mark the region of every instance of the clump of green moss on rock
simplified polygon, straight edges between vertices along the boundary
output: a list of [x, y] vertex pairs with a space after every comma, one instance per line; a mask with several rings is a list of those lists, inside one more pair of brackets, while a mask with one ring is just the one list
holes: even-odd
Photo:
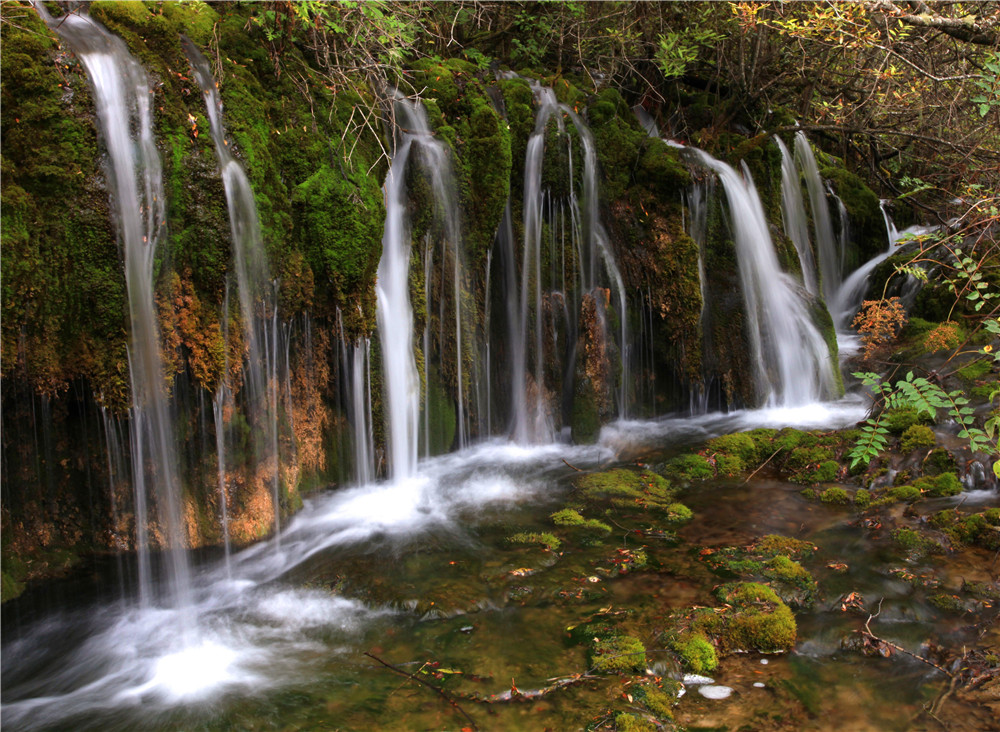
[[599, 544], [612, 530], [610, 526], [598, 520], [584, 518], [576, 509], [566, 508], [550, 515], [552, 522], [558, 527], [569, 530], [572, 535], [578, 537], [582, 543], [590, 545]]
[[699, 674], [706, 674], [712, 672], [718, 665], [718, 661], [715, 648], [705, 634], [697, 632], [684, 632], [670, 639], [667, 644], [677, 655], [683, 667], [692, 673]]
[[726, 652], [753, 650], [770, 653], [790, 650], [796, 644], [797, 626], [791, 610], [772, 589], [759, 583], [745, 582], [723, 585], [716, 593], [719, 600], [727, 605], [726, 611], [716, 615], [717, 632], [719, 647]]
[[586, 475], [577, 480], [577, 488], [582, 498], [591, 504], [609, 504], [616, 510], [638, 510], [655, 512], [668, 522], [680, 522], [688, 520], [691, 516], [690, 510], [673, 500], [676, 492], [667, 480], [658, 474], [649, 470], [637, 471], [622, 468], [604, 472]]
[[607, 674], [623, 674], [640, 673], [645, 671], [647, 663], [646, 656], [646, 650], [642, 642], [637, 637], [626, 635], [610, 635], [606, 637], [594, 639], [588, 649], [588, 663], [593, 672]]
[[514, 545], [535, 545], [544, 547], [546, 550], [554, 552], [560, 548], [561, 544], [561, 540], [553, 534], [548, 532], [520, 532], [507, 537], [507, 543]]

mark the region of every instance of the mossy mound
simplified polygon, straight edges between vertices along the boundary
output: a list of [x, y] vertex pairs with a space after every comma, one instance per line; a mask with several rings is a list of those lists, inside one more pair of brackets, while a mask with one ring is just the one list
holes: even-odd
[[706, 636], [701, 633], [686, 632], [679, 635], [669, 641], [669, 646], [678, 656], [684, 668], [692, 673], [699, 674], [708, 674], [718, 666], [718, 661], [715, 648]]
[[786, 651], [795, 646], [797, 626], [791, 610], [770, 588], [758, 583], [747, 582], [724, 585], [716, 593], [719, 600], [728, 605], [727, 612], [715, 616], [721, 619], [722, 626], [718, 635], [719, 648], [728, 652], [742, 650], [754, 650], [766, 653]]
[[664, 466], [664, 472], [672, 478], [687, 481], [702, 481], [714, 477], [715, 471], [708, 459], [699, 454], [684, 454], [671, 459]]
[[992, 551], [1000, 550], [1000, 508], [992, 508], [983, 512], [969, 515], [963, 515], [956, 509], [947, 509], [934, 514], [930, 519], [930, 525], [944, 532], [954, 544], [977, 546]]
[[577, 510], [570, 508], [565, 508], [551, 515], [550, 518], [555, 525], [567, 530], [585, 544], [599, 544], [612, 530], [610, 526], [598, 520], [584, 518]]
[[799, 608], [813, 606], [818, 593], [818, 583], [803, 566], [789, 555], [804, 556], [816, 549], [814, 545], [785, 537], [771, 535], [748, 547], [726, 547], [714, 552], [702, 554], [703, 561], [721, 575], [730, 578], [734, 576], [764, 584], [772, 590], [786, 603]]
[[644, 645], [639, 639], [628, 635], [612, 635], [607, 637], [594, 639], [588, 650], [588, 663], [593, 672], [605, 674], [625, 674], [640, 673], [645, 671], [647, 663]]
[[599, 473], [589, 474], [578, 479], [576, 483], [577, 489], [584, 500], [593, 503], [608, 503], [616, 509], [625, 510], [633, 509], [654, 511], [679, 521], [690, 519], [690, 511], [673, 501], [676, 492], [667, 480], [658, 474], [648, 470], [639, 472], [623, 468]]
[[908, 453], [914, 450], [932, 447], [936, 444], [936, 438], [932, 430], [925, 425], [919, 424], [913, 424], [901, 434], [900, 451], [904, 453]]
[[535, 545], [544, 547], [546, 550], [554, 552], [560, 548], [562, 541], [552, 533], [544, 532], [521, 532], [512, 535], [507, 538], [507, 543], [514, 545]]

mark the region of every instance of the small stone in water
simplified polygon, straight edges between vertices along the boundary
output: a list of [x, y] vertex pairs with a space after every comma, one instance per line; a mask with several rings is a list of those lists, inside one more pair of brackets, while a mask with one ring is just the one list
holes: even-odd
[[699, 687], [698, 692], [707, 699], [719, 700], [727, 698], [731, 695], [733, 689], [730, 687], [718, 685], [707, 685]]
[[756, 688], [765, 688], [766, 685], [762, 682], [756, 682], [752, 685]]
[[470, 633], [474, 630], [474, 626], [470, 625], [466, 626], [464, 626], [460, 628], [460, 632], [466, 633]]
[[683, 684], [687, 685], [714, 684], [714, 679], [704, 676], [693, 674], [685, 674], [683, 678]]
[[762, 665], [767, 665], [769, 662], [769, 660], [765, 658], [763, 658], [759, 660]]

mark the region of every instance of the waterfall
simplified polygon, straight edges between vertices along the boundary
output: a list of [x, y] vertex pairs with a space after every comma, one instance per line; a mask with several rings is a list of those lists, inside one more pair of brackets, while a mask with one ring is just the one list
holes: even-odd
[[[418, 104], [397, 96], [394, 102], [397, 117], [396, 146], [385, 184], [386, 218], [376, 287], [377, 301], [377, 318], [383, 353], [383, 379], [385, 383], [388, 420], [389, 477], [398, 481], [415, 475], [418, 448], [419, 397], [420, 389], [413, 349], [413, 314], [409, 294], [409, 272], [411, 243], [407, 191], [405, 182], [406, 168], [415, 144], [420, 147], [435, 196], [444, 213], [445, 234], [455, 249], [456, 338], [461, 345], [461, 306], [458, 280], [460, 276], [457, 216], [451, 189], [450, 163], [445, 145], [433, 139], [425, 111]], [[461, 352], [459, 348], [458, 393], [459, 429], [463, 431]]]
[[742, 177], [735, 169], [700, 150], [690, 148], [699, 161], [718, 175], [726, 194], [734, 237], [747, 318], [746, 330], [756, 371], [758, 390], [763, 402], [772, 406], [793, 406], [807, 404], [832, 395], [835, 383], [828, 346], [810, 316], [809, 307], [797, 291], [795, 281], [780, 269], [761, 202], [746, 165]]
[[[592, 302], [603, 342], [608, 342], [604, 283], [614, 292], [619, 326], [617, 336], [621, 369], [614, 397], [620, 418], [627, 414], [628, 356], [627, 303], [624, 283], [599, 214], [597, 155], [593, 135], [581, 118], [567, 105], [558, 102], [552, 89], [531, 81], [532, 90], [537, 107], [535, 125], [526, 147], [524, 177], [523, 222], [523, 246], [519, 297], [509, 278], [506, 282], [508, 308], [512, 297], [516, 297], [516, 327], [511, 327], [511, 436], [519, 444], [550, 441], [554, 435], [554, 421], [548, 396], [558, 385], [546, 383], [546, 355], [559, 354], [559, 330], [556, 326], [556, 315], [561, 314], [565, 329], [562, 381], [559, 385], [564, 423], [572, 408], [576, 372], [578, 324], [585, 298]], [[546, 149], [546, 132], [554, 119], [559, 134], [566, 136], [568, 199], [558, 198], [542, 184]], [[583, 148], [582, 192], [577, 190], [572, 144], [564, 118], [569, 118]], [[509, 221], [501, 226], [501, 244], [512, 246]], [[546, 314], [553, 319], [551, 344], [546, 345]], [[547, 242], [549, 271], [542, 272], [543, 246]], [[513, 266], [514, 256], [505, 252], [505, 272]], [[543, 233], [547, 228], [549, 239], [543, 243]], [[573, 256], [567, 260], [567, 246]]]
[[237, 278], [240, 309], [247, 345], [247, 354], [244, 372], [251, 422], [261, 426], [263, 435], [254, 446], [259, 465], [274, 466], [271, 480], [275, 532], [280, 534], [280, 464], [277, 445], [278, 431], [277, 393], [279, 388], [277, 341], [278, 336], [277, 295], [273, 288], [252, 188], [241, 164], [233, 156], [227, 140], [222, 120], [222, 105], [217, 86], [206, 58], [188, 38], [182, 38], [182, 44], [198, 83], [203, 91], [214, 144], [221, 168], [230, 220], [234, 265]]
[[830, 305], [831, 314], [839, 331], [846, 331], [850, 328], [852, 320], [862, 305], [869, 282], [869, 278], [874, 269], [897, 250], [897, 242], [904, 239], [929, 233], [934, 227], [916, 226], [909, 227], [902, 232], [898, 231], [886, 210], [884, 200], [881, 207], [886, 227], [888, 243], [887, 249], [859, 267], [846, 278], [838, 290]]
[[591, 292], [598, 284], [595, 274], [596, 266], [595, 260], [599, 257], [617, 297], [619, 328], [619, 353], [621, 372], [619, 377], [618, 406], [619, 419], [627, 417], [627, 387], [629, 380], [627, 316], [627, 303], [624, 282], [612, 252], [609, 238], [600, 219], [597, 174], [597, 157], [593, 134], [578, 116], [567, 107], [564, 109], [572, 120], [581, 138], [584, 148], [584, 201], [586, 208], [586, 222], [585, 235], [589, 243], [590, 250], [588, 254], [590, 278], [584, 289]]
[[842, 265], [843, 253], [838, 250], [838, 243], [835, 237], [824, 185], [811, 147], [804, 133], [800, 131], [795, 134], [795, 156], [804, 177], [809, 196], [821, 277], [820, 289], [824, 300], [828, 303], [833, 300], [842, 280]]
[[366, 485], [374, 480], [376, 472], [371, 403], [371, 372], [370, 339], [364, 338], [350, 344], [345, 340], [341, 317], [338, 309], [338, 324], [341, 337], [342, 370], [346, 399], [348, 418], [352, 426], [354, 478], [357, 485]]
[[160, 162], [153, 136], [152, 91], [144, 70], [127, 50], [123, 42], [87, 16], [74, 13], [53, 19], [39, 2], [34, 6], [45, 22], [70, 46], [85, 68], [92, 85], [99, 126], [108, 154], [108, 181], [125, 267], [131, 328], [128, 352], [132, 395], [131, 422], [133, 485], [136, 495], [137, 548], [140, 555], [140, 599], [145, 605], [154, 601], [143, 515], [148, 479], [152, 485], [156, 511], [168, 556], [169, 603], [182, 608], [190, 603], [190, 575], [185, 547], [186, 543], [174, 430], [166, 390], [154, 294], [154, 264], [158, 245], [165, 233], [165, 205]]
[[781, 138], [775, 135], [774, 139], [781, 153], [782, 183], [782, 209], [784, 232], [792, 241], [798, 254], [804, 286], [811, 295], [818, 295], [814, 260], [808, 232], [808, 220], [803, 199], [799, 174], [791, 154]]

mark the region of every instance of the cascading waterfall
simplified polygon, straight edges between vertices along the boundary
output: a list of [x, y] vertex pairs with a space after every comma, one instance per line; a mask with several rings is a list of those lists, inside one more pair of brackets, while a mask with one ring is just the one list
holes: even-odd
[[[545, 382], [546, 343], [544, 315], [547, 309], [553, 314], [562, 310], [566, 336], [564, 367], [560, 389], [564, 418], [572, 405], [578, 323], [583, 296], [591, 297], [605, 342], [607, 326], [602, 283], [608, 282], [615, 295], [619, 325], [618, 344], [621, 367], [616, 395], [619, 417], [627, 414], [628, 359], [627, 306], [624, 283], [599, 214], [596, 149], [593, 136], [586, 124], [569, 106], [558, 102], [552, 89], [532, 81], [532, 90], [537, 107], [535, 125], [526, 147], [524, 178], [522, 263], [517, 327], [511, 329], [512, 439], [521, 444], [550, 441], [554, 434], [554, 421], [546, 395], [556, 386]], [[546, 132], [553, 119], [561, 136], [566, 133], [565, 117], [570, 120], [583, 146], [582, 198], [576, 189], [572, 141], [567, 134], [569, 200], [556, 200], [543, 183], [543, 165], [546, 153]], [[543, 233], [548, 222], [549, 274], [542, 272]], [[567, 282], [566, 246], [572, 246], [575, 271]], [[558, 329], [553, 327], [551, 352], [558, 352]], [[542, 285], [547, 278], [549, 290]], [[533, 380], [529, 384], [529, 366]], [[534, 348], [528, 349], [529, 337]]]
[[831, 303], [842, 281], [842, 267], [843, 253], [839, 250], [838, 241], [834, 233], [824, 183], [820, 175], [817, 163], [810, 144], [804, 133], [800, 131], [794, 136], [795, 157], [802, 172], [809, 195], [815, 237], [814, 239], [819, 262], [821, 280], [820, 288], [824, 301]]
[[808, 292], [815, 296], [819, 294], [816, 278], [815, 262], [810, 243], [808, 221], [801, 189], [800, 177], [792, 155], [780, 137], [775, 135], [774, 139], [781, 153], [782, 183], [782, 213], [785, 234], [791, 239], [798, 254], [803, 280], [803, 284]]
[[385, 185], [386, 216], [376, 285], [377, 303], [376, 313], [383, 354], [383, 380], [385, 384], [388, 421], [387, 443], [389, 474], [393, 480], [401, 481], [411, 477], [416, 473], [420, 390], [413, 346], [413, 313], [409, 295], [409, 276], [411, 236], [405, 175], [413, 146], [431, 135], [425, 116], [417, 114], [417, 105], [398, 97], [394, 102], [396, 115], [400, 116], [395, 133], [396, 143]]
[[224, 182], [232, 236], [234, 267], [237, 279], [240, 309], [247, 346], [247, 353], [244, 374], [251, 422], [262, 426], [263, 437], [253, 446], [259, 464], [266, 465], [269, 471], [274, 509], [274, 531], [280, 535], [280, 463], [277, 446], [278, 432], [277, 392], [279, 388], [277, 341], [278, 335], [277, 298], [273, 288], [252, 188], [243, 168], [231, 153], [222, 121], [222, 102], [208, 61], [189, 39], [183, 38], [182, 43], [197, 81], [205, 96], [210, 127]]
[[848, 276], [844, 281], [830, 304], [830, 310], [838, 330], [842, 334], [848, 331], [855, 315], [861, 307], [869, 282], [869, 278], [874, 269], [897, 250], [897, 243], [908, 237], [924, 235], [932, 231], [934, 227], [916, 226], [909, 227], [902, 232], [898, 231], [882, 202], [881, 208], [887, 232], [888, 245], [886, 250], [866, 262]]
[[584, 148], [584, 201], [586, 213], [584, 236], [589, 243], [589, 269], [590, 281], [586, 283], [585, 290], [592, 291], [598, 286], [595, 260], [599, 257], [617, 297], [619, 328], [619, 353], [621, 372], [619, 379], [618, 402], [619, 419], [627, 417], [627, 386], [629, 381], [628, 356], [627, 309], [626, 293], [623, 279], [614, 257], [607, 233], [600, 219], [597, 176], [597, 157], [593, 134], [576, 113], [567, 106], [563, 109], [571, 118], [581, 138]]
[[73, 13], [54, 19], [39, 2], [35, 8], [49, 27], [68, 43], [84, 66], [93, 88], [98, 121], [108, 153], [108, 180], [125, 266], [131, 328], [128, 353], [132, 392], [131, 425], [133, 482], [136, 498], [136, 519], [140, 572], [140, 602], [150, 604], [154, 599], [145, 529], [145, 505], [148, 479], [152, 483], [157, 518], [162, 528], [168, 557], [169, 604], [183, 608], [190, 604], [190, 579], [178, 476], [175, 438], [166, 389], [154, 295], [154, 265], [157, 248], [165, 231], [165, 205], [160, 162], [153, 136], [152, 91], [144, 70], [127, 50], [123, 42], [86, 15]]
[[343, 337], [343, 328], [341, 324], [340, 330], [341, 334], [342, 374], [344, 374], [344, 387], [347, 394], [347, 414], [352, 426], [354, 480], [357, 485], [364, 485], [373, 481], [376, 473], [371, 404], [371, 372], [370, 339], [365, 338], [349, 344]]
[[833, 395], [835, 384], [829, 348], [811, 318], [808, 306], [796, 291], [793, 279], [782, 271], [778, 262], [761, 202], [746, 165], [742, 177], [730, 166], [697, 149], [689, 148], [699, 161], [717, 174], [725, 189], [735, 241], [747, 318], [747, 332], [757, 372], [758, 390], [763, 402], [771, 406], [796, 406], [810, 403]]

